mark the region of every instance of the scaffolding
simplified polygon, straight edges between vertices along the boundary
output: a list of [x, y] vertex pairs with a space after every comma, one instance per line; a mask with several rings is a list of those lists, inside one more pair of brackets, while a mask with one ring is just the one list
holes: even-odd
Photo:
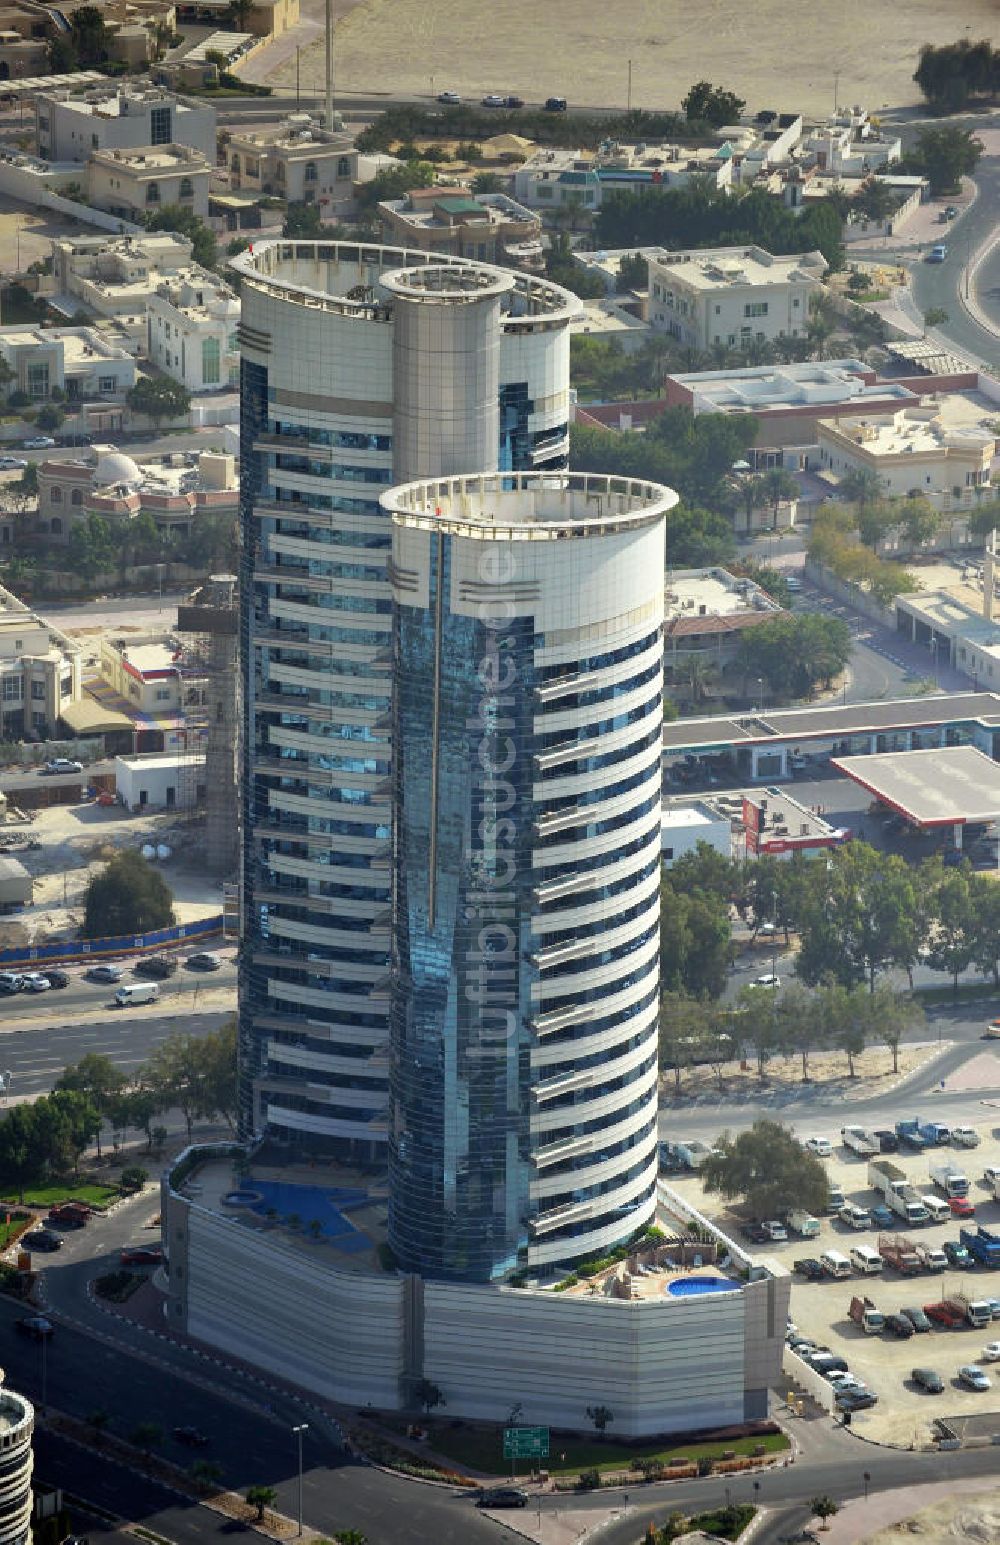
[[[204, 856], [206, 870], [225, 879], [235, 875], [238, 859], [238, 745], [239, 741], [238, 608], [236, 576], [229, 574], [212, 575], [178, 609], [177, 631], [184, 637], [185, 667], [204, 682], [199, 703], [184, 706], [186, 745], [178, 778], [195, 780], [195, 787], [184, 791], [192, 804], [201, 804], [203, 791], [206, 820]], [[200, 758], [189, 753], [205, 751], [203, 786]]]

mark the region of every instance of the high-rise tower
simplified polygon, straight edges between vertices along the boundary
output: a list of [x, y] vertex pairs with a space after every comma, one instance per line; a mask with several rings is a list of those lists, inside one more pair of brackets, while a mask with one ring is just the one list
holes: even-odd
[[664, 514], [677, 497], [655, 483], [589, 474], [486, 474], [414, 482], [382, 496], [393, 517], [393, 894], [390, 1242], [402, 1267], [424, 1276], [482, 1280], [601, 1252], [653, 1218], [656, 1185]]
[[575, 296], [543, 280], [481, 264], [356, 243], [259, 242], [233, 262], [241, 280], [241, 648], [243, 683], [243, 822], [240, 1056], [242, 1130], [367, 1161], [383, 1153], [387, 1135], [390, 860], [390, 523], [378, 496], [401, 480], [485, 468], [560, 468], [568, 457], [569, 323], [580, 308]]

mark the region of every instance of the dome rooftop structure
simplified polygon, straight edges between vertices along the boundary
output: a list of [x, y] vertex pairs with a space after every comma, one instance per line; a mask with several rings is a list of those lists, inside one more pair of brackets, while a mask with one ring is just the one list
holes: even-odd
[[143, 474], [135, 461], [126, 454], [114, 450], [99, 455], [93, 479], [95, 486], [139, 485], [143, 480]]

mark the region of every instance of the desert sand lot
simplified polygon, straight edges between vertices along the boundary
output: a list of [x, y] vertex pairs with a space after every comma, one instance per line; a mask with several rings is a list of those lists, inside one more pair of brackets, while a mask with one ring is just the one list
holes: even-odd
[[[556, 93], [575, 103], [625, 106], [628, 59], [632, 59], [632, 103], [647, 108], [673, 108], [692, 82], [706, 77], [745, 96], [749, 107], [821, 113], [833, 108], [836, 73], [840, 103], [896, 107], [920, 99], [912, 80], [920, 45], [996, 35], [1000, 14], [998, 0], [963, 0], [957, 7], [934, 0], [846, 0], [821, 11], [795, 0], [633, 0], [629, 4], [590, 0], [404, 0], [362, 0], [336, 23], [336, 90], [424, 94], [450, 88], [476, 100], [486, 91], [515, 92], [532, 101]], [[302, 82], [318, 83], [323, 79], [322, 42], [302, 50]], [[273, 84], [294, 84], [295, 60], [290, 58], [269, 77]], [[320, 14], [312, 0], [302, 8], [309, 15]]]

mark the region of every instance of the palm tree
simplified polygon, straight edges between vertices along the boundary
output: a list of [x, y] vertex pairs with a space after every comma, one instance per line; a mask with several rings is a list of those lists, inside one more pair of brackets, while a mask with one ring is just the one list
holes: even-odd
[[761, 507], [767, 502], [768, 496], [764, 479], [759, 476], [743, 476], [739, 485], [739, 495], [744, 509], [746, 520], [746, 527], [749, 532], [752, 528], [754, 510]]
[[826, 1530], [829, 1526], [827, 1521], [839, 1511], [838, 1505], [826, 1494], [812, 1498], [809, 1504], [812, 1515], [820, 1519], [822, 1529]]
[[682, 678], [689, 688], [692, 703], [697, 704], [704, 701], [708, 694], [708, 688], [718, 679], [719, 671], [717, 663], [701, 654], [692, 653], [684, 660], [681, 670]]
[[266, 1485], [255, 1485], [248, 1488], [246, 1495], [246, 1501], [249, 1506], [256, 1508], [256, 1522], [263, 1522], [265, 1509], [277, 1499], [277, 1492], [274, 1487]]
[[780, 501], [796, 499], [800, 493], [799, 483], [791, 473], [781, 468], [773, 468], [764, 474], [762, 481], [765, 499], [772, 504], [773, 518], [772, 529], [777, 529]]
[[873, 468], [853, 468], [844, 474], [839, 481], [838, 491], [859, 509], [863, 511], [880, 500], [884, 492], [881, 480]]

